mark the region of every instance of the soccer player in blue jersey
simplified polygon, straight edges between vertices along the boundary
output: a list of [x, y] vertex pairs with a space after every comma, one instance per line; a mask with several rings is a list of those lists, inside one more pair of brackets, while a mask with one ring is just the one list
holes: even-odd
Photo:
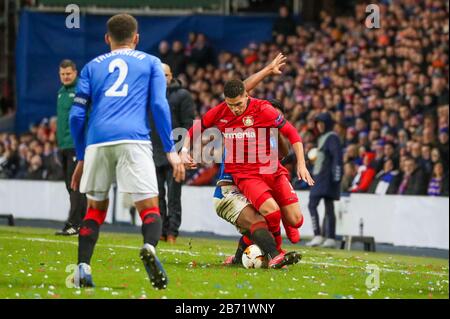
[[[101, 226], [105, 219], [108, 206], [108, 192], [113, 181], [117, 180], [119, 192], [130, 193], [142, 220], [142, 231], [144, 242], [140, 255], [153, 286], [158, 289], [166, 288], [168, 279], [163, 267], [156, 255], [155, 248], [161, 235], [162, 227], [158, 204], [158, 188], [149, 133], [148, 111], [154, 115], [155, 125], [170, 163], [173, 167], [174, 176], [177, 181], [184, 181], [185, 169], [175, 149], [171, 134], [172, 128], [170, 111], [166, 96], [166, 82], [160, 59], [135, 49], [139, 40], [137, 20], [128, 14], [118, 14], [108, 19], [105, 40], [111, 48], [111, 52], [98, 56], [85, 65], [80, 74], [73, 106], [70, 113], [70, 125], [75, 144], [78, 163], [72, 178], [71, 187], [87, 194], [88, 208], [79, 233], [78, 266], [75, 276], [75, 285], [79, 287], [93, 287], [90, 263]], [[89, 121], [86, 115], [89, 111]]]

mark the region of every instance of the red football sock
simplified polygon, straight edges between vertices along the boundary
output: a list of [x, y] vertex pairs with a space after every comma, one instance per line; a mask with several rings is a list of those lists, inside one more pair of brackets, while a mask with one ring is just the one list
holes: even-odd
[[253, 244], [253, 241], [251, 239], [244, 235], [242, 238], [244, 243], [245, 243], [245, 245], [249, 246]]
[[280, 210], [278, 210], [263, 216], [266, 220], [268, 227], [269, 231], [274, 235], [275, 241], [277, 245], [277, 250], [280, 251], [281, 249], [282, 240], [281, 235], [280, 228], [281, 214]]
[[90, 219], [95, 221], [98, 225], [102, 225], [104, 222], [104, 221], [106, 218], [107, 211], [104, 211], [92, 208], [88, 208], [87, 211], [87, 212], [84, 218], [85, 221]]

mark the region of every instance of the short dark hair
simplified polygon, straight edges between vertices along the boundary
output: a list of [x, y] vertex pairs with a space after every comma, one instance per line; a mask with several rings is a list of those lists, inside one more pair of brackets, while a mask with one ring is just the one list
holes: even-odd
[[74, 70], [77, 70], [76, 65], [72, 60], [68, 59], [65, 59], [61, 61], [59, 65], [60, 68], [66, 68], [70, 67]]
[[244, 94], [245, 90], [245, 87], [244, 82], [238, 79], [234, 79], [226, 82], [224, 88], [224, 94], [226, 98], [235, 98]]
[[128, 14], [116, 14], [110, 18], [107, 22], [107, 32], [110, 37], [116, 42], [120, 44], [124, 43], [132, 39], [133, 35], [137, 32], [138, 26], [137, 20], [132, 16]]

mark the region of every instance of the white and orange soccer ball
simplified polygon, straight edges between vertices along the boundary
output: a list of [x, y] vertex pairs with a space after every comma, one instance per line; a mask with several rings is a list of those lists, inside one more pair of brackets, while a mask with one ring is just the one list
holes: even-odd
[[253, 244], [253, 245], [248, 246], [245, 250], [242, 256], [242, 263], [244, 267], [248, 269], [251, 268], [262, 268], [265, 262], [265, 258], [263, 253], [259, 247], [257, 245]]

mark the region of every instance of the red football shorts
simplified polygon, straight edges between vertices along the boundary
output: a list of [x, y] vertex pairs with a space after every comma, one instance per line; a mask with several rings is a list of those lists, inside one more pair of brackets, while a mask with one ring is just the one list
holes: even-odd
[[273, 197], [280, 207], [283, 207], [298, 202], [298, 198], [285, 173], [279, 171], [274, 174], [255, 175], [244, 177], [246, 176], [241, 176], [237, 177], [233, 174], [234, 181], [242, 193], [252, 204], [258, 210], [265, 200]]

